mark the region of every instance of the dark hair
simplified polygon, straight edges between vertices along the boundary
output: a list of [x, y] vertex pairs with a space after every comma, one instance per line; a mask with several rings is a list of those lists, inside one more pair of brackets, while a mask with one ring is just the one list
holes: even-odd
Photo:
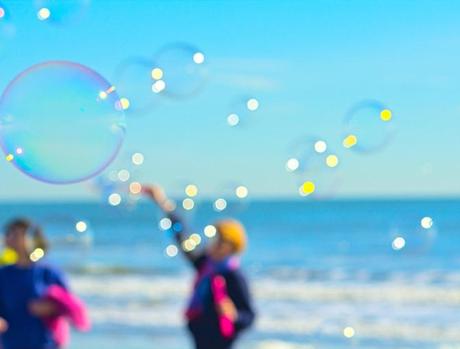
[[8, 223], [5, 227], [5, 233], [7, 234], [16, 229], [23, 230], [25, 234], [29, 234], [32, 239], [33, 245], [33, 249], [39, 248], [45, 251], [49, 248], [48, 242], [42, 230], [39, 226], [34, 225], [31, 221], [25, 218], [16, 218]]
[[14, 230], [19, 229], [25, 231], [27, 231], [32, 225], [32, 224], [28, 219], [22, 218], [17, 218], [13, 220], [6, 224], [5, 229], [5, 233], [7, 234]]

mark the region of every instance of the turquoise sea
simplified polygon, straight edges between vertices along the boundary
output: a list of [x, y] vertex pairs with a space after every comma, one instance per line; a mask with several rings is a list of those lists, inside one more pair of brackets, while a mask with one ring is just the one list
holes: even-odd
[[[195, 232], [202, 233], [203, 227], [221, 216], [237, 216], [247, 227], [250, 238], [250, 247], [243, 259], [243, 266], [249, 278], [258, 313], [257, 325], [240, 341], [239, 349], [297, 349], [386, 348], [449, 349], [460, 348], [460, 200], [353, 200], [304, 202], [300, 201], [253, 201], [243, 207], [232, 202], [224, 213], [215, 213], [210, 202], [203, 201], [190, 213], [184, 214]], [[71, 349], [142, 349], [146, 348], [175, 349], [192, 348], [183, 325], [182, 312], [192, 280], [191, 270], [180, 257], [168, 258], [163, 250], [173, 240], [157, 226], [162, 214], [145, 202], [133, 207], [109, 207], [95, 203], [2, 203], [0, 207], [0, 224], [16, 216], [26, 216], [43, 225], [53, 244], [48, 259], [67, 271], [73, 289], [87, 302], [94, 326], [89, 334], [74, 334]], [[81, 219], [88, 224], [88, 232], [77, 233], [74, 226]], [[423, 217], [432, 217], [434, 224], [430, 229], [421, 228], [420, 222]], [[405, 240], [404, 248], [395, 251], [392, 245], [397, 237]], [[344, 331], [348, 326], [354, 330], [353, 338], [345, 338]]]

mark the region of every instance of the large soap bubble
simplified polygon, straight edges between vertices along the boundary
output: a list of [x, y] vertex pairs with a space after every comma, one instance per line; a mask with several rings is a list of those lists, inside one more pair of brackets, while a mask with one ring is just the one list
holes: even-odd
[[152, 76], [153, 80], [152, 89], [153, 93], [160, 93], [166, 96], [174, 98], [181, 98], [188, 97], [197, 93], [203, 88], [207, 78], [206, 59], [202, 51], [192, 45], [183, 43], [178, 43], [166, 46], [158, 51], [154, 58], [154, 66], [152, 70]]
[[375, 152], [382, 149], [389, 144], [393, 136], [393, 112], [380, 102], [372, 100], [365, 100], [355, 105], [346, 113], [344, 122], [345, 130], [343, 140], [343, 146], [358, 152], [367, 153]]
[[122, 144], [125, 133], [124, 113], [115, 89], [101, 75], [86, 67], [75, 63], [60, 61], [55, 61], [38, 64], [29, 68], [20, 74], [8, 85], [0, 99], [0, 144], [8, 160], [24, 173], [40, 181], [58, 184], [73, 183], [85, 180], [96, 175], [106, 168], [115, 157]]

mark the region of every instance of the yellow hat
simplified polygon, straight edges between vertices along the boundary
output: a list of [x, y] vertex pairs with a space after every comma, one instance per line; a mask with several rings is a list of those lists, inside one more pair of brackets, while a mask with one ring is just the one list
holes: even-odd
[[246, 247], [247, 243], [246, 231], [243, 225], [239, 222], [235, 220], [231, 219], [222, 220], [217, 222], [215, 226], [219, 235], [223, 240], [233, 244], [236, 253], [240, 253], [244, 251]]

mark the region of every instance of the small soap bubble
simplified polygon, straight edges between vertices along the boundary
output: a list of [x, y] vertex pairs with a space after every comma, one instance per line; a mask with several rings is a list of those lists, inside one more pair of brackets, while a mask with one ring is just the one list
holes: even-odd
[[371, 153], [381, 150], [389, 144], [393, 138], [394, 130], [394, 121], [393, 112], [382, 103], [378, 101], [366, 100], [355, 104], [346, 114], [344, 120], [343, 145], [345, 148], [364, 153]]
[[161, 77], [152, 85], [152, 90], [156, 93], [161, 93], [165, 96], [175, 98], [183, 98], [192, 96], [199, 92], [205, 85], [207, 78], [207, 70], [205, 62], [205, 57], [204, 53], [191, 44], [183, 43], [177, 43], [165, 46], [156, 53], [154, 57], [154, 66], [151, 68], [157, 72], [162, 71]]

